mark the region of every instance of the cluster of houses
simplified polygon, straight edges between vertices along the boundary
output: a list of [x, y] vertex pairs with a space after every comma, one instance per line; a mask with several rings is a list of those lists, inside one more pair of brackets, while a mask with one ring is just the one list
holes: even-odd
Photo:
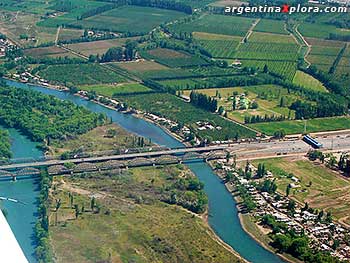
[[223, 128], [220, 126], [213, 126], [210, 122], [204, 121], [197, 121], [196, 124], [198, 128], [196, 128], [200, 131], [209, 130], [220, 130]]
[[[329, 222], [326, 220], [320, 220], [319, 215], [311, 210], [303, 208], [296, 202], [292, 214], [288, 207], [290, 200], [288, 197], [280, 195], [276, 199], [276, 193], [271, 194], [267, 192], [263, 192], [259, 190], [254, 186], [253, 182], [259, 180], [274, 179], [274, 175], [268, 171], [262, 179], [255, 179], [254, 176], [249, 180], [238, 174], [238, 173], [227, 160], [215, 160], [220, 166], [222, 171], [219, 177], [224, 178], [228, 172], [231, 172], [238, 182], [246, 188], [257, 207], [250, 214], [258, 219], [265, 215], [272, 215], [277, 222], [282, 222], [286, 225], [288, 229], [293, 231], [298, 234], [302, 233], [306, 234], [311, 241], [310, 246], [315, 249], [328, 252], [333, 256], [341, 260], [350, 260], [350, 248], [348, 239], [350, 235], [350, 230], [338, 223], [334, 222]], [[236, 187], [234, 182], [229, 182], [225, 185], [230, 192]], [[291, 184], [298, 186], [299, 180], [295, 177], [291, 177]], [[256, 175], [257, 170], [253, 165], [249, 164], [249, 169], [252, 171], [252, 175]]]
[[6, 54], [6, 50], [11, 49], [13, 49], [15, 47], [15, 43], [14, 45], [10, 40], [2, 38], [0, 38], [0, 57], [4, 57]]

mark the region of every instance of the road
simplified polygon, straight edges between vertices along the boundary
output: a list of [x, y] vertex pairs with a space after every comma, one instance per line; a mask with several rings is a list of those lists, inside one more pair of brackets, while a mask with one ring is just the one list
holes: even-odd
[[152, 152], [132, 153], [128, 153], [116, 155], [102, 156], [96, 157], [80, 158], [64, 160], [51, 160], [35, 162], [28, 162], [20, 163], [5, 165], [1, 165], [0, 168], [2, 170], [7, 170], [24, 168], [29, 167], [36, 167], [57, 165], [61, 165], [67, 163], [71, 163], [94, 162], [99, 162], [113, 160], [122, 160], [127, 159], [158, 156], [165, 155], [183, 154], [193, 152], [207, 152], [227, 149], [229, 147], [226, 145], [222, 145], [218, 146], [198, 147], [165, 150]]
[[[227, 150], [233, 154], [236, 154], [238, 159], [258, 159], [275, 157], [304, 155], [313, 148], [299, 139], [289, 139], [289, 140], [257, 142], [250, 142], [238, 143], [214, 146], [185, 148], [165, 150], [151, 152], [133, 153], [127, 153], [116, 155], [94, 157], [70, 159], [68, 160], [52, 160], [36, 162], [23, 163], [4, 165], [0, 166], [0, 169], [5, 170], [18, 169], [28, 167], [35, 167], [57, 165], [61, 165], [67, 163], [98, 162], [113, 160], [119, 160], [145, 157], [143, 158], [165, 155], [183, 154], [193, 152], [206, 152], [222, 150]], [[335, 134], [321, 136], [316, 138], [323, 146], [322, 151], [333, 152], [337, 152], [350, 151], [350, 132], [339, 135]]]

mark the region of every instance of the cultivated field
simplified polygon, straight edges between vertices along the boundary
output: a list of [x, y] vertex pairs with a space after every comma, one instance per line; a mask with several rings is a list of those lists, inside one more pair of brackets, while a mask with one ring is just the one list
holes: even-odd
[[88, 18], [80, 21], [76, 21], [72, 24], [76, 25], [80, 25], [86, 28], [93, 28], [106, 30], [118, 32], [130, 32], [139, 34], [143, 34], [147, 33], [156, 27], [165, 22], [175, 20], [185, 16], [186, 14], [176, 11], [155, 8], [135, 6], [123, 6]]
[[284, 21], [280, 20], [273, 20], [265, 19], [261, 19], [258, 24], [254, 27], [254, 31], [261, 32], [266, 32], [271, 33], [282, 34], [286, 35], [289, 34], [285, 29], [285, 25]]
[[204, 15], [198, 19], [187, 23], [176, 24], [169, 27], [176, 32], [204, 32], [208, 33], [229, 35], [244, 36], [249, 29], [253, 23], [255, 19], [240, 17], [231, 16], [213, 15]]
[[272, 43], [291, 44], [296, 44], [296, 42], [294, 38], [292, 36], [288, 35], [275, 34], [271, 33], [261, 32], [254, 32], [250, 35], [249, 40], [249, 42], [259, 42]]
[[56, 46], [50, 46], [52, 47], [34, 48], [24, 50], [24, 54], [27, 56], [34, 57], [34, 58], [53, 57], [67, 57], [76, 58], [77, 56], [63, 49]]
[[350, 36], [350, 32], [348, 31], [344, 31], [337, 27], [333, 25], [329, 25], [321, 23], [310, 23], [304, 22], [299, 26], [299, 30], [302, 35], [307, 37], [325, 39], [329, 38], [330, 34], [332, 33], [340, 35], [343, 35]]
[[112, 47], [120, 47], [124, 45], [128, 40], [135, 40], [138, 38], [116, 38], [118, 39], [103, 40], [90, 42], [86, 42], [74, 44], [71, 44], [67, 45], [68, 48], [78, 53], [88, 57], [88, 56], [93, 55], [97, 55], [99, 54], [100, 56], [107, 52], [108, 49]]
[[199, 57], [191, 55], [182, 51], [177, 51], [169, 49], [163, 48], [158, 48], [150, 50], [141, 52], [141, 56], [144, 58], [151, 60], [155, 60], [159, 63], [163, 64], [170, 67], [184, 67], [193, 66], [204, 65], [208, 64], [205, 60]]
[[118, 83], [127, 81], [123, 77], [114, 72], [107, 69], [97, 64], [67, 64], [65, 65], [50, 65], [45, 69], [39, 71], [39, 75], [48, 80], [57, 83], [65, 84], [69, 85], [88, 85], [104, 83]]

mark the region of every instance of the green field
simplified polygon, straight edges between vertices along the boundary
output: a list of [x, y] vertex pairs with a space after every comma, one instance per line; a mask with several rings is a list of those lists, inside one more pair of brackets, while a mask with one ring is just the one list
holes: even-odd
[[204, 15], [197, 19], [187, 23], [175, 24], [169, 27], [170, 29], [176, 32], [203, 32], [217, 34], [229, 35], [244, 36], [247, 32], [251, 26], [255, 19], [249, 18], [231, 16], [215, 15]]
[[[87, 178], [71, 177], [55, 177], [51, 194], [50, 221], [49, 234], [57, 262], [86, 263], [101, 262], [126, 262], [143, 263], [166, 262], [182, 262], [186, 263], [195, 262], [201, 263], [230, 262], [239, 262], [238, 258], [216, 241], [206, 222], [200, 217], [177, 205], [170, 205], [161, 200], [172, 191], [176, 191], [177, 197], [184, 196], [195, 201], [194, 194], [198, 191], [177, 190], [176, 182], [188, 180], [194, 176], [182, 166], [157, 167], [130, 169], [122, 174], [110, 172], [106, 174], [89, 174]], [[75, 211], [70, 202], [69, 194], [73, 194], [73, 201], [80, 211], [77, 219], [75, 215]], [[91, 210], [91, 196], [95, 196], [96, 206], [93, 211]], [[56, 211], [56, 203], [57, 199], [61, 200], [61, 207]]]
[[118, 74], [103, 67], [97, 64], [66, 64], [64, 65], [50, 65], [45, 69], [39, 71], [39, 75], [45, 79], [52, 82], [57, 83], [76, 85], [89, 85], [107, 83], [117, 83], [124, 82], [127, 80]]
[[239, 59], [246, 59], [265, 60], [282, 61], [286, 62], [287, 61], [296, 61], [298, 58], [298, 54], [299, 46], [295, 44], [266, 43], [258, 42], [252, 42], [248, 41], [247, 43], [242, 43], [239, 47], [235, 57]]
[[[293, 181], [285, 176], [291, 173], [299, 179], [301, 187], [291, 191], [291, 197], [302, 203], [308, 202], [309, 206], [316, 209], [322, 209], [328, 211], [332, 211], [332, 215], [337, 219], [345, 218], [350, 212], [350, 207], [348, 202], [346, 201], [349, 196], [350, 183], [349, 180], [318, 163], [313, 163], [306, 160], [279, 159], [267, 159], [252, 162], [257, 166], [260, 163], [264, 163], [266, 168], [272, 172], [277, 178], [278, 191], [285, 195], [286, 187]], [[308, 185], [312, 182], [311, 186]]]
[[288, 35], [275, 34], [271, 33], [263, 32], [253, 32], [250, 36], [248, 40], [250, 42], [258, 42], [277, 43], [292, 44], [296, 44], [296, 42], [294, 38], [292, 36]]
[[302, 86], [311, 90], [313, 90], [323, 92], [328, 92], [328, 91], [321, 82], [310, 75], [298, 70], [295, 75], [293, 81], [294, 84]]
[[104, 96], [112, 98], [114, 94], [115, 95], [120, 95], [136, 93], [144, 93], [151, 92], [153, 91], [149, 88], [141, 84], [135, 83], [127, 83], [129, 84], [109, 85], [100, 85], [102, 84], [97, 85], [81, 86], [79, 87], [83, 90], [90, 91], [94, 91], [98, 94]]
[[[102, 2], [85, 0], [70, 0], [71, 5], [72, 3], [72, 7], [68, 12], [58, 16], [52, 18], [48, 18], [41, 21], [37, 24], [38, 26], [51, 27], [57, 27], [62, 25], [73, 24], [77, 22], [77, 18], [79, 17], [86, 12], [90, 11], [102, 6], [109, 5], [111, 5], [110, 4]], [[52, 5], [52, 8], [55, 8], [55, 5]]]
[[[201, 93], [214, 98], [217, 100], [219, 105], [224, 107], [227, 112], [228, 117], [243, 124], [245, 117], [257, 116], [258, 115], [262, 117], [266, 115], [270, 116], [272, 115], [279, 116], [283, 115], [287, 116], [294, 117], [294, 111], [289, 111], [288, 106], [293, 102], [299, 98], [292, 94], [288, 94], [287, 90], [279, 86], [273, 85], [259, 85], [255, 86], [236, 87], [224, 88], [199, 89], [197, 92]], [[232, 109], [233, 97], [234, 92], [238, 93], [237, 97], [244, 93], [247, 94], [246, 97], [250, 102], [255, 101], [259, 104], [257, 109]], [[280, 101], [283, 96], [285, 106], [280, 107]], [[189, 96], [191, 90], [185, 90], [183, 94]]]
[[245, 67], [253, 67], [259, 70], [263, 70], [264, 66], [267, 65], [269, 71], [276, 73], [284, 77], [288, 80], [292, 81], [296, 72], [297, 68], [297, 64], [296, 62], [286, 61], [281, 61], [265, 60], [267, 61], [259, 60], [250, 60], [246, 59], [248, 60], [241, 60], [242, 66]]
[[290, 34], [284, 29], [285, 25], [284, 21], [280, 20], [273, 20], [265, 19], [261, 19], [258, 24], [254, 27], [254, 31], [272, 33], [279, 34], [283, 34], [285, 35]]
[[[250, 124], [250, 126], [268, 135], [272, 135], [277, 130], [283, 129], [287, 134], [299, 134], [304, 132], [305, 121], [299, 120], [292, 120], [290, 121], [273, 122], [267, 123], [262, 123]], [[337, 130], [348, 129], [350, 128], [350, 117], [332, 117], [334, 118], [311, 119], [307, 121], [307, 132], [317, 132]]]
[[177, 51], [169, 49], [163, 48], [158, 48], [154, 49], [141, 52], [141, 56], [146, 59], [151, 60], [156, 60], [158, 63], [163, 64], [169, 67], [187, 67], [192, 66], [207, 65], [208, 63], [203, 59], [197, 56], [192, 56], [191, 54], [181, 51]]
[[140, 34], [146, 34], [154, 28], [165, 22], [167, 22], [178, 19], [185, 16], [186, 14], [176, 11], [156, 8], [135, 6], [123, 6], [88, 18], [80, 21], [76, 21], [72, 24], [76, 25], [80, 25], [86, 28], [93, 28], [106, 30], [118, 32], [130, 32]]
[[334, 33], [339, 35], [343, 35], [350, 36], [350, 32], [348, 31], [343, 31], [339, 28], [333, 25], [329, 25], [321, 23], [308, 23], [304, 22], [299, 26], [299, 30], [302, 35], [308, 37], [324, 39], [327, 39], [331, 33]]
[[[209, 136], [213, 140], [224, 140], [229, 138], [233, 138], [237, 135], [242, 138], [250, 137], [254, 137], [255, 133], [247, 129], [232, 122], [226, 120], [216, 115], [203, 110], [183, 101], [175, 96], [168, 94], [163, 94], [160, 93], [156, 94], [134, 95], [120, 98], [121, 99], [137, 109], [156, 114], [187, 125], [193, 128], [200, 137]], [[222, 128], [221, 130], [216, 129], [199, 131], [196, 122], [198, 121], [208, 121], [213, 124]]]

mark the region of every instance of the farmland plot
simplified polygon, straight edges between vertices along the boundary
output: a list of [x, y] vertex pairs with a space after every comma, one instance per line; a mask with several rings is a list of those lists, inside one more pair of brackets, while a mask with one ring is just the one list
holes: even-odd
[[264, 32], [280, 34], [288, 35], [289, 34], [285, 29], [285, 25], [284, 21], [280, 20], [261, 19], [257, 25], [255, 26], [254, 31], [260, 32]]
[[112, 71], [110, 71], [97, 64], [65, 64], [63, 65], [51, 65], [44, 69], [39, 71], [39, 75], [48, 80], [52, 82], [57, 83], [75, 85], [87, 85], [105, 83], [118, 83], [127, 81], [123, 77]]
[[256, 19], [241, 17], [230, 16], [216, 15], [204, 15], [198, 19], [187, 23], [170, 25], [170, 29], [176, 32], [189, 32], [187, 33], [196, 32], [203, 32], [217, 34], [229, 35], [244, 36], [251, 26]]

